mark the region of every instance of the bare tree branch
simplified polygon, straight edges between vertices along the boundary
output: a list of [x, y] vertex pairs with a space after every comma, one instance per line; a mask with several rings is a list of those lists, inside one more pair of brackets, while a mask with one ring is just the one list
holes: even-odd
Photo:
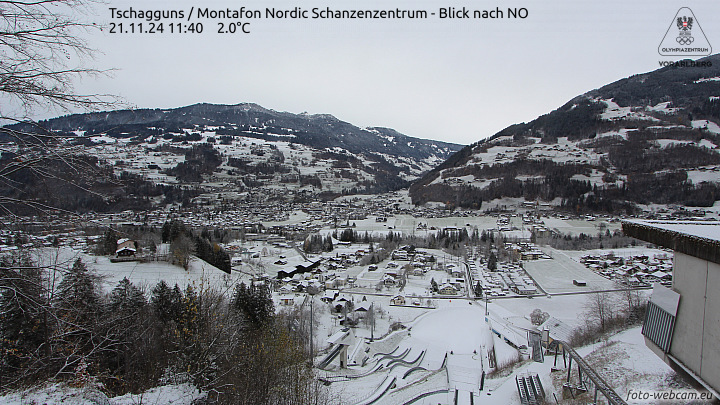
[[[100, 2], [96, 0], [60, 0], [26, 1], [17, 0], [13, 1], [0, 1], [0, 96], [19, 106], [23, 113], [22, 119], [28, 117], [35, 107], [58, 107], [65, 110], [71, 108], [96, 109], [113, 107], [117, 100], [108, 94], [79, 94], [74, 89], [73, 82], [82, 77], [106, 74], [110, 71], [85, 66], [84, 62], [91, 58], [96, 51], [89, 46], [83, 35], [103, 29], [96, 24], [83, 21], [81, 17], [89, 11], [87, 6]], [[8, 112], [0, 110], [0, 118], [6, 119], [19, 118]]]
[[[87, 160], [85, 149], [76, 143], [83, 137], [49, 131], [30, 119], [37, 108], [46, 111], [60, 110], [64, 111], [79, 110], [89, 111], [112, 108], [120, 104], [116, 97], [105, 94], [84, 94], [76, 91], [74, 84], [81, 78], [109, 74], [110, 70], [101, 70], [87, 64], [97, 52], [89, 45], [86, 37], [103, 29], [89, 19], [93, 6], [104, 2], [101, 0], [0, 0], [0, 124], [11, 123], [22, 125], [0, 127], [0, 187], [3, 191], [0, 200], [0, 210], [11, 215], [21, 207], [39, 212], [58, 209], [27, 195], [28, 186], [49, 195], [57, 194], [59, 184], [66, 184], [81, 192], [99, 197], [98, 201], [108, 201], [108, 196], [91, 188], [89, 180], [102, 177], [106, 184], [115, 182], [112, 173]], [[38, 183], [30, 186], [26, 183], [29, 178]]]

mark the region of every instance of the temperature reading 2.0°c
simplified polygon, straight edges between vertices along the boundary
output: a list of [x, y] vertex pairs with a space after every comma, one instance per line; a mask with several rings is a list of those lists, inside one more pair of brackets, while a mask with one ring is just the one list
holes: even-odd
[[246, 33], [244, 34], [250, 33], [250, 23], [245, 23], [238, 21], [239, 22], [221, 23], [223, 22], [218, 23], [218, 31], [216, 32], [223, 34], [228, 33], [232, 34], [235, 33]]

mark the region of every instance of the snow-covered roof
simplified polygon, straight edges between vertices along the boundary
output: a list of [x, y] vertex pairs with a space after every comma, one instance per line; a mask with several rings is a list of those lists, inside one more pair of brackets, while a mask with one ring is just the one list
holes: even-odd
[[573, 333], [573, 329], [568, 325], [561, 321], [551, 316], [547, 321], [540, 325], [539, 329], [543, 330], [547, 329], [549, 331], [549, 335], [552, 339], [564, 341], [569, 342], [571, 338]]
[[533, 331], [537, 331], [537, 327], [528, 319], [524, 317], [518, 316], [513, 316], [506, 319], [507, 321], [515, 327], [520, 329]]
[[323, 295], [322, 298], [329, 298], [334, 299], [334, 297], [340, 292], [337, 290], [328, 289], [326, 290], [325, 290]]
[[346, 330], [340, 330], [331, 336], [327, 339], [327, 343], [334, 344], [339, 343], [343, 344], [349, 336], [350, 332]]

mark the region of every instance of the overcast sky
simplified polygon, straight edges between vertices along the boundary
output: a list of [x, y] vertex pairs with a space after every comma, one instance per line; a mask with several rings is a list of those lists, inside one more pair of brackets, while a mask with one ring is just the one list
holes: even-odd
[[[411, 136], [467, 144], [485, 138], [512, 124], [529, 121], [556, 108], [578, 95], [627, 76], [658, 69], [658, 61], [679, 59], [659, 56], [657, 48], [681, 5], [692, 9], [710, 44], [720, 50], [720, 2], [716, 0], [638, 0], [606, 1], [552, 0], [490, 1], [370, 0], [276, 1], [196, 0], [144, 1], [108, 0], [87, 18], [102, 25], [111, 23], [109, 8], [145, 10], [153, 9], [184, 10], [186, 16], [191, 7], [246, 9], [282, 8], [385, 9], [421, 9], [437, 13], [442, 6], [493, 11], [498, 6], [505, 12], [505, 19], [440, 20], [436, 15], [424, 20], [251, 20], [250, 34], [217, 34], [217, 21], [193, 19], [189, 22], [203, 22], [203, 34], [169, 34], [168, 24], [180, 20], [164, 20], [164, 34], [112, 34], [95, 32], [88, 41], [101, 52], [93, 62], [96, 67], [117, 69], [111, 78], [86, 79], [76, 87], [83, 92], [119, 94], [130, 105], [142, 108], [172, 108], [201, 102], [231, 104], [252, 102], [277, 111], [327, 113], [359, 126], [386, 126]], [[529, 17], [515, 20], [507, 18], [507, 7], [526, 7]], [[126, 24], [142, 21], [114, 20]]]

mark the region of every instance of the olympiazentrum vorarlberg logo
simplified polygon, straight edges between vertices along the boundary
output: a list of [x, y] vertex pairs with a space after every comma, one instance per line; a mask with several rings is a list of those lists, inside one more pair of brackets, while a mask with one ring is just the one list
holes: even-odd
[[700, 25], [698, 20], [690, 8], [684, 7], [679, 9], [677, 13], [658, 48], [659, 55], [668, 56], [703, 56], [711, 54], [712, 48]]

